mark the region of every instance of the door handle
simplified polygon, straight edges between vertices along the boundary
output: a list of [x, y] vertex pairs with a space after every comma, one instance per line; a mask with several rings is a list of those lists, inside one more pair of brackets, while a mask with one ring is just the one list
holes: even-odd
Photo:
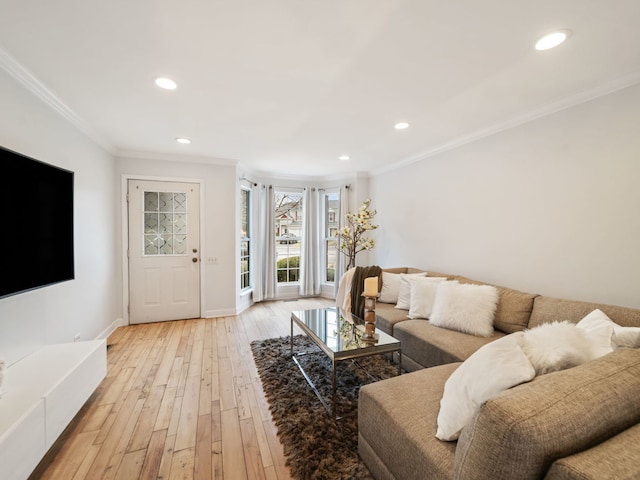
[[195, 263], [199, 262], [198, 261], [198, 259], [199, 258], [196, 257], [192, 258], [192, 262]]

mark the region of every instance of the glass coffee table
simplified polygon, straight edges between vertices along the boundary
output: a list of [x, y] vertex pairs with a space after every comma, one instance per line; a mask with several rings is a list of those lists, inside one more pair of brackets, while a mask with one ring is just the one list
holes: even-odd
[[[362, 340], [364, 321], [348, 312], [344, 312], [335, 307], [297, 311], [291, 312], [291, 357], [325, 408], [336, 418], [336, 362], [355, 359], [380, 354], [398, 352], [398, 376], [401, 372], [401, 363], [402, 357], [400, 341], [376, 328], [376, 341]], [[330, 360], [332, 365], [332, 402], [330, 408], [294, 354], [293, 336], [294, 324], [298, 326], [320, 349]]]

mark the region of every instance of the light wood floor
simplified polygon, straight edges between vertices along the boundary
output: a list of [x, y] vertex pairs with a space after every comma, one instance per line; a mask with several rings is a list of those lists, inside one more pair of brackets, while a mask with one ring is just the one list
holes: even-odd
[[119, 327], [109, 339], [108, 372], [105, 379], [31, 478], [48, 480], [145, 479], [222, 479], [233, 480], [256, 479], [290, 479], [290, 476], [253, 360], [249, 344], [252, 340], [288, 335], [290, 331], [290, 311], [329, 306], [334, 302], [324, 299], [302, 299], [288, 302], [278, 301], [257, 304], [238, 316], [209, 319], [188, 320]]

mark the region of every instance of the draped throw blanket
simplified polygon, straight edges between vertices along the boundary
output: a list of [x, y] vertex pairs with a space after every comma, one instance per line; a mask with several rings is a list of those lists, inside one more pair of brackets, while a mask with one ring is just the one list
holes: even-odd
[[351, 312], [356, 316], [360, 318], [364, 318], [364, 298], [362, 295], [364, 288], [364, 282], [365, 278], [374, 277], [378, 276], [378, 290], [379, 292], [382, 284], [382, 269], [378, 266], [369, 266], [367, 267], [356, 267], [353, 276], [350, 295], [351, 295]]

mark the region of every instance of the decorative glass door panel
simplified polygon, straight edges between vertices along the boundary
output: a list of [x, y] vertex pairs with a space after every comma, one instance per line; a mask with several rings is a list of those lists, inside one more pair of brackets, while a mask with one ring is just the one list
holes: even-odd
[[187, 197], [185, 192], [168, 192], [144, 191], [144, 255], [187, 255]]

